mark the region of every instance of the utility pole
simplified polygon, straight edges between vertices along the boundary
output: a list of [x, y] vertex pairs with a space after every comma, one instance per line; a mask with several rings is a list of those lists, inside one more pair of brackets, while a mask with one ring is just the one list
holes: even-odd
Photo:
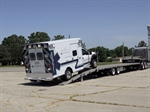
[[124, 60], [124, 42], [122, 42], [122, 47], [123, 45], [122, 52], [122, 56]]
[[148, 32], [148, 48], [150, 48], [150, 26], [147, 26]]

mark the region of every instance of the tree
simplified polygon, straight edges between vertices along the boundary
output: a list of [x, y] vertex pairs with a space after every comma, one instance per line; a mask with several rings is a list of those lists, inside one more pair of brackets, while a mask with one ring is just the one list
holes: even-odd
[[99, 46], [96, 48], [98, 59], [99, 62], [104, 62], [107, 58], [107, 49], [101, 46]]
[[9, 57], [10, 61], [11, 62], [13, 63], [11, 64], [21, 64], [19, 63], [23, 60], [22, 47], [25, 43], [26, 41], [25, 37], [21, 36], [18, 36], [14, 34], [10, 36], [6, 38], [6, 36], [2, 42], [2, 44], [6, 49], [8, 53], [9, 55], [10, 53], [10, 59]]
[[132, 54], [132, 52], [133, 48], [129, 48], [128, 51], [129, 49], [129, 56], [133, 55]]
[[92, 51], [97, 53], [97, 48], [91, 48], [87, 51], [93, 52]]
[[34, 33], [34, 32], [29, 35], [31, 36], [28, 36], [28, 40], [29, 38], [28, 43], [34, 43], [39, 42], [50, 41], [50, 38], [48, 34], [44, 32], [38, 32]]
[[[124, 54], [124, 56], [129, 56], [130, 55], [130, 52], [127, 46], [123, 46], [123, 45], [119, 46], [114, 49], [115, 52], [117, 57], [122, 57], [123, 55]], [[124, 48], [123, 48], [124, 47]], [[124, 50], [123, 49], [124, 49]], [[123, 52], [124, 52], [124, 53]]]
[[147, 45], [147, 43], [143, 41], [141, 41], [138, 43], [138, 47], [146, 47]]
[[9, 63], [11, 59], [11, 57], [10, 53], [9, 53], [7, 48], [5, 46], [1, 45], [0, 46], [0, 52], [1, 50], [0, 55], [0, 63], [2, 63], [2, 65], [7, 65], [7, 63]]
[[116, 56], [115, 50], [109, 50], [109, 57], [115, 58]]
[[64, 36], [60, 35], [56, 35], [58, 36], [54, 36], [53, 40], [56, 40], [65, 39], [65, 36], [63, 35]]

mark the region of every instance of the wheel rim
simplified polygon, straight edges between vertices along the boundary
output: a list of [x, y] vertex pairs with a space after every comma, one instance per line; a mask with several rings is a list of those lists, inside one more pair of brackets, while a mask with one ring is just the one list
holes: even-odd
[[116, 69], [118, 75], [120, 72], [119, 68]]
[[72, 76], [72, 74], [70, 70], [67, 70], [66, 73], [66, 79], [69, 80]]
[[144, 67], [145, 69], [149, 66], [147, 66], [147, 62], [144, 63]]
[[144, 69], [144, 63], [141, 64], [142, 69]]
[[95, 68], [97, 66], [97, 62], [95, 61], [93, 63]]
[[112, 73], [110, 74], [115, 75], [115, 69], [113, 67], [111, 71]]

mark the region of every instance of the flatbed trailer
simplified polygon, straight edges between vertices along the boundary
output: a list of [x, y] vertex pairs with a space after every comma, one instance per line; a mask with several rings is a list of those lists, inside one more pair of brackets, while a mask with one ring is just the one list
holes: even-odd
[[59, 85], [66, 85], [71, 83], [75, 81], [81, 79], [79, 80], [83, 81], [83, 77], [85, 76], [92, 75], [90, 74], [95, 73], [102, 72], [108, 75], [116, 75], [114, 74], [119, 75], [120, 73], [121, 72], [126, 71], [137, 70], [141, 69], [142, 70], [147, 68], [149, 66], [144, 66], [143, 63], [121, 63], [117, 64], [113, 64], [105, 65], [100, 65], [95, 68], [90, 68], [84, 71], [83, 71], [80, 73], [71, 78], [70, 80], [66, 81], [60, 83]]

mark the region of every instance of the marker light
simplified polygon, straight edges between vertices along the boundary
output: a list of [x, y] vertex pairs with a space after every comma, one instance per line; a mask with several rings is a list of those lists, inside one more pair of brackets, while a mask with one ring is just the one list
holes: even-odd
[[38, 48], [42, 47], [40, 46], [42, 45], [38, 44]]
[[28, 48], [30, 49], [31, 47], [29, 44]]
[[55, 44], [50, 44], [50, 49], [55, 48]]
[[47, 67], [49, 71], [50, 69], [50, 64], [47, 64]]

